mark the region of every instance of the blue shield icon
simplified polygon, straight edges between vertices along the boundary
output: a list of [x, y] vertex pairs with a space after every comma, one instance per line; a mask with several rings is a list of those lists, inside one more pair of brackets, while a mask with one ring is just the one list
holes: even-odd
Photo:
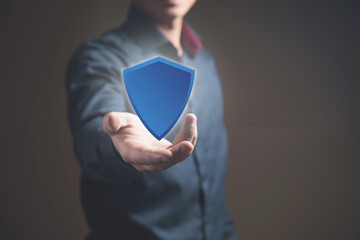
[[161, 140], [172, 128], [182, 113], [188, 101], [193, 85], [195, 71], [194, 70], [160, 57], [155, 58], [139, 64], [124, 70], [123, 73], [126, 90], [131, 103], [135, 111], [142, 122], [149, 131], [156, 139]]

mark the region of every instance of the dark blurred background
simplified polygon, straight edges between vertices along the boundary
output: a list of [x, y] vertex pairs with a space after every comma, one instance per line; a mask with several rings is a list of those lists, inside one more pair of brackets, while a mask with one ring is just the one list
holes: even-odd
[[[360, 1], [258, 1], [254, 0], [222, 1], [199, 1], [188, 16], [188, 20], [202, 36], [204, 44], [215, 56], [223, 84], [226, 123], [228, 130], [230, 149], [227, 183], [228, 202], [238, 230], [244, 240], [337, 240], [360, 239], [360, 67]], [[47, 240], [82, 239], [88, 230], [83, 216], [79, 199], [79, 183], [80, 169], [73, 155], [71, 138], [67, 123], [63, 80], [67, 61], [75, 48], [82, 42], [120, 24], [125, 18], [130, 1], [110, 0], [53, 1], [26, 0], [2, 1], [0, 3], [1, 149], [0, 172], [0, 239], [26, 239]]]

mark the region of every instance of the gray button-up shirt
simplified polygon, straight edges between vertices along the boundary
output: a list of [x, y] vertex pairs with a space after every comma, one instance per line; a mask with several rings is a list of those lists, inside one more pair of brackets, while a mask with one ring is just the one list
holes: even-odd
[[[224, 186], [227, 158], [227, 138], [223, 120], [223, 106], [221, 85], [214, 61], [208, 51], [203, 48], [197, 53], [186, 47], [182, 59], [177, 57], [175, 48], [169, 42], [157, 29], [151, 20], [132, 6], [126, 22], [118, 28], [109, 31], [97, 38], [86, 41], [76, 50], [69, 63], [66, 79], [66, 87], [68, 99], [68, 115], [73, 136], [75, 153], [83, 172], [81, 183], [81, 194], [84, 211], [91, 231], [87, 239], [142, 239], [146, 240], [157, 239], [171, 240], [190, 239], [238, 239], [226, 206]], [[125, 112], [134, 112], [128, 100], [122, 77], [122, 70], [141, 62], [157, 56], [161, 56], [196, 70], [193, 89], [188, 103], [181, 117], [165, 138], [171, 142], [179, 131], [184, 115], [190, 111], [198, 117], [198, 140], [193, 153], [187, 159], [164, 171], [155, 173], [141, 173], [121, 159], [120, 155], [114, 150], [111, 140], [102, 129], [102, 120], [105, 114], [112, 111]]]

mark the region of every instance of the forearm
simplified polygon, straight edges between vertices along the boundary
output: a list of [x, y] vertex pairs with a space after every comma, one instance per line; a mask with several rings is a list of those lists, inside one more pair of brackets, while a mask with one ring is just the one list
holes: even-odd
[[140, 175], [138, 171], [130, 165], [123, 161], [118, 153], [114, 149], [111, 139], [104, 131], [102, 127], [102, 117], [100, 116], [87, 122], [82, 126], [80, 130], [75, 133], [74, 138], [74, 150], [84, 174], [97, 181], [112, 183], [120, 183], [127, 184]]

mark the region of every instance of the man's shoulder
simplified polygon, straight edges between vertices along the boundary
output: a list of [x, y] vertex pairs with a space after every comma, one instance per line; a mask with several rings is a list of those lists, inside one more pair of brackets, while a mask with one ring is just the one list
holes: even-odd
[[200, 52], [199, 52], [197, 57], [201, 59], [202, 63], [203, 64], [207, 66], [214, 67], [216, 65], [214, 56], [212, 54], [207, 48], [203, 46]]
[[107, 31], [99, 36], [85, 41], [78, 46], [71, 57], [70, 62], [76, 60], [106, 60], [106, 62], [114, 62], [123, 61], [130, 57], [134, 52], [138, 51], [138, 48], [134, 41], [127, 33], [121, 25], [120, 27], [113, 29]]

